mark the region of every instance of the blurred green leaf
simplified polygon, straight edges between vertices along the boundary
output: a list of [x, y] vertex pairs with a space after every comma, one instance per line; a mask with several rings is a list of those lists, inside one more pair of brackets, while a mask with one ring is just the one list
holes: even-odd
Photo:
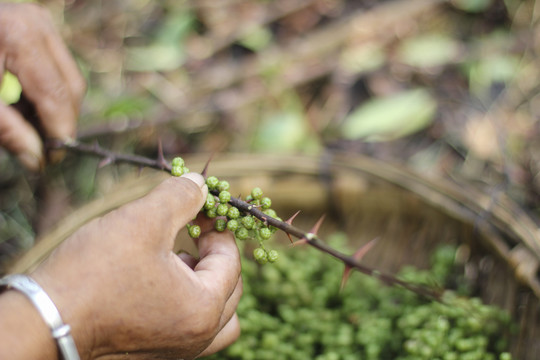
[[268, 116], [263, 121], [259, 128], [254, 140], [254, 148], [260, 151], [283, 152], [288, 152], [299, 149], [305, 137], [307, 131], [304, 118], [299, 112], [279, 112]]
[[417, 36], [404, 41], [398, 50], [398, 59], [405, 64], [416, 67], [432, 67], [441, 66], [453, 61], [458, 57], [460, 50], [459, 43], [449, 36], [441, 34], [427, 34], [425, 35]]
[[386, 59], [386, 56], [380, 44], [374, 42], [372, 43], [367, 43], [346, 49], [341, 56], [340, 62], [344, 69], [353, 73], [357, 73], [373, 71], [383, 65]]
[[184, 41], [187, 35], [193, 30], [195, 21], [193, 14], [189, 12], [181, 11], [179, 13], [169, 16], [159, 29], [156, 34], [151, 44], [144, 46], [135, 46], [126, 48], [126, 59], [125, 68], [130, 71], [142, 72], [147, 71], [169, 71], [177, 69], [185, 62], [185, 56]]
[[132, 47], [126, 49], [126, 62], [125, 66], [126, 70], [139, 72], [150, 71], [170, 71], [176, 69], [182, 65], [185, 59], [185, 54], [179, 45], [167, 44], [154, 44], [143, 47]]
[[452, 0], [451, 3], [457, 8], [464, 11], [474, 13], [478, 13], [487, 10], [492, 3], [492, 0]]
[[150, 108], [151, 104], [148, 98], [138, 97], [128, 97], [126, 96], [112, 101], [108, 103], [108, 106], [104, 109], [103, 114], [104, 118], [111, 118], [121, 116], [125, 116], [130, 117], [130, 116], [143, 114]]
[[488, 57], [472, 64], [469, 69], [469, 79], [471, 91], [473, 93], [478, 97], [482, 98], [489, 94], [491, 86], [497, 83], [505, 84], [512, 80], [518, 70], [519, 64], [519, 59], [515, 56], [502, 54]]
[[399, 94], [384, 98], [375, 98], [365, 103], [355, 110], [346, 118], [342, 128], [342, 133], [345, 138], [350, 139], [363, 139], [367, 141], [384, 141], [391, 140], [408, 135], [421, 130], [430, 125], [433, 120], [437, 107], [437, 101], [424, 89], [416, 89], [403, 92]]
[[11, 73], [6, 71], [4, 74], [0, 87], [0, 100], [7, 104], [11, 104], [15, 103], [19, 100], [22, 90], [22, 88], [17, 78]]
[[259, 51], [263, 49], [269, 45], [272, 39], [272, 33], [265, 27], [257, 27], [249, 30], [245, 34], [239, 41], [241, 45], [253, 51]]

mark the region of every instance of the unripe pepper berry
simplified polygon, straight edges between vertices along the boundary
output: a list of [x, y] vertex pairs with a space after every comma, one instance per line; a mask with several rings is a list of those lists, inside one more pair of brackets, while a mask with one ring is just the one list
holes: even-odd
[[230, 219], [236, 219], [240, 216], [240, 212], [238, 209], [238, 208], [232, 206], [228, 209], [227, 216]]
[[254, 257], [257, 262], [262, 265], [266, 263], [268, 261], [268, 257], [267, 253], [264, 249], [260, 248], [256, 248], [255, 250], [254, 248], [253, 255]]
[[231, 199], [231, 195], [229, 191], [224, 190], [219, 193], [219, 199], [220, 203], [224, 204], [229, 202]]
[[205, 210], [209, 210], [215, 207], [215, 199], [213, 195], [209, 193], [208, 195], [207, 193], [207, 198], [205, 204], [204, 203], [204, 208]]
[[185, 172], [184, 167], [182, 166], [173, 166], [171, 169], [171, 174], [176, 177], [182, 176]]
[[209, 189], [211, 190], [216, 189], [218, 184], [219, 184], [219, 179], [216, 177], [214, 176], [210, 176], [206, 179], [206, 183]]
[[227, 229], [231, 231], [231, 232], [235, 232], [239, 227], [239, 224], [237, 220], [233, 219], [232, 219], [227, 222]]
[[185, 162], [183, 158], [179, 157], [174, 157], [171, 163], [171, 167], [175, 167], [180, 166], [178, 167], [183, 167], [185, 166]]
[[216, 187], [220, 192], [223, 191], [228, 191], [230, 187], [229, 183], [227, 181], [223, 180], [221, 182], [220, 180]]
[[272, 263], [277, 261], [279, 256], [279, 253], [275, 250], [270, 250], [267, 255], [268, 259], [268, 261]]
[[227, 221], [224, 219], [220, 219], [222, 218], [218, 219], [217, 219], [214, 226], [216, 230], [220, 232], [224, 231], [227, 227]]
[[249, 231], [244, 227], [239, 227], [235, 232], [235, 237], [240, 240], [246, 240], [249, 236]]
[[229, 207], [226, 203], [224, 204], [219, 204], [217, 207], [216, 211], [217, 215], [222, 216], [226, 216], [228, 212]]
[[272, 232], [268, 227], [264, 227], [260, 229], [259, 228], [258, 233], [259, 235], [262, 240], [267, 240], [272, 236]]
[[263, 197], [261, 200], [261, 206], [263, 210], [269, 209], [271, 207], [272, 203], [271, 199], [267, 197]]
[[263, 192], [261, 188], [257, 187], [256, 187], [252, 189], [251, 194], [252, 197], [257, 200], [261, 199], [263, 195]]
[[193, 238], [198, 238], [201, 234], [201, 230], [200, 226], [196, 225], [188, 225], [188, 231], [189, 235]]
[[242, 225], [247, 229], [249, 230], [253, 229], [254, 225], [255, 225], [255, 221], [253, 217], [248, 215], [249, 216], [244, 216], [241, 220]]

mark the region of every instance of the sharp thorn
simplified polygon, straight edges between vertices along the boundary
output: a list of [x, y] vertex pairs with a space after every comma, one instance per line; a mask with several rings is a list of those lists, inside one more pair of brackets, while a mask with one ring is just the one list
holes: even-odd
[[158, 139], [158, 147], [157, 164], [159, 165], [161, 169], [164, 169], [168, 164], [164, 156], [162, 143], [161, 139]]
[[344, 291], [343, 290], [350, 275], [352, 268], [351, 266], [345, 265], [344, 271], [343, 273], [341, 282], [340, 287], [340, 291]]
[[102, 159], [98, 164], [98, 169], [100, 169], [112, 163], [113, 161], [114, 160], [110, 157], [109, 157]]
[[370, 251], [371, 249], [379, 239], [379, 237], [376, 237], [367, 243], [361, 246], [352, 256], [355, 260], [359, 261], [364, 257], [366, 253]]
[[326, 215], [322, 215], [312, 228], [310, 232], [308, 232], [314, 235], [317, 235], [317, 233], [321, 225], [324, 220]]
[[293, 246], [294, 244], [294, 242], [290, 234], [288, 233], [286, 233], [286, 234], [290, 241]]
[[300, 212], [300, 210], [298, 211], [294, 214], [287, 220], [284, 222], [290, 225], [292, 225], [292, 223], [293, 221]]
[[205, 165], [201, 173], [201, 175], [205, 178], [207, 177], [207, 173], [210, 163], [212, 160], [215, 154], [215, 150], [210, 156]]
[[307, 244], [308, 242], [306, 238], [301, 238], [303, 239], [300, 239], [292, 243], [291, 246], [293, 246], [293, 247]]

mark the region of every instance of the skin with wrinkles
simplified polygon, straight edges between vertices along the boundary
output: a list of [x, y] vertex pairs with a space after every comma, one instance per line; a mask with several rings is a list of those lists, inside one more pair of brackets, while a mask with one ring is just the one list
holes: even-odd
[[0, 145], [15, 155], [30, 170], [36, 171], [43, 167], [45, 160], [42, 139], [47, 138], [65, 139], [74, 137], [77, 118], [86, 87], [85, 82], [76, 64], [55, 28], [48, 12], [37, 4], [19, 4], [1, 3], [0, 8], [0, 79], [6, 70], [14, 74], [21, 84], [24, 96], [31, 102], [37, 111], [39, 131], [13, 107], [0, 103]]
[[[58, 308], [65, 323], [71, 326], [74, 339], [82, 359], [190, 359], [218, 351], [236, 340], [240, 331], [236, 310], [242, 291], [239, 254], [232, 234], [215, 232], [209, 219], [197, 219], [203, 231], [196, 243], [199, 253], [199, 260], [185, 254], [180, 257], [173, 252], [174, 241], [179, 230], [195, 217], [206, 198], [207, 188], [201, 175], [190, 172], [182, 177], [167, 179], [149, 194], [85, 225], [58, 247], [55, 251], [31, 276], [44, 288]], [[13, 328], [9, 329], [10, 316], [21, 303], [11, 304], [3, 294], [0, 298], [0, 358], [19, 359], [56, 359], [58, 355], [49, 333], [45, 330], [36, 336], [41, 348], [25, 345]], [[4, 346], [10, 341], [21, 345], [23, 356], [10, 346]], [[16, 327], [30, 325], [17, 316]], [[40, 327], [39, 318], [32, 320]]]

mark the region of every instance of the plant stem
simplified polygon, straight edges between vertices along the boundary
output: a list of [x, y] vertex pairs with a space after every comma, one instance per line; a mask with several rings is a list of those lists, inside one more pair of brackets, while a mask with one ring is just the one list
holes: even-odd
[[[339, 260], [345, 265], [367, 275], [377, 278], [383, 282], [390, 285], [397, 285], [420, 295], [440, 301], [440, 292], [427, 287], [401, 280], [393, 275], [385, 274], [370, 268], [362, 264], [353, 257], [340, 252], [326, 244], [322, 239], [312, 232], [307, 232], [281, 220], [268, 216], [256, 207], [238, 198], [232, 197], [229, 203], [233, 206], [237, 207], [240, 211], [251, 214], [268, 225], [273, 226], [301, 240], [314, 248]], [[75, 152], [93, 156], [103, 159], [103, 165], [115, 163], [127, 163], [143, 167], [148, 167], [164, 171], [170, 173], [171, 169], [171, 165], [165, 160], [160, 146], [157, 159], [152, 159], [138, 155], [117, 153], [101, 147], [97, 143], [91, 144], [84, 143], [76, 140], [67, 141], [55, 140], [51, 140], [46, 143], [46, 148], [51, 150], [64, 149]], [[220, 195], [218, 190], [212, 190], [211, 193], [216, 196]]]

